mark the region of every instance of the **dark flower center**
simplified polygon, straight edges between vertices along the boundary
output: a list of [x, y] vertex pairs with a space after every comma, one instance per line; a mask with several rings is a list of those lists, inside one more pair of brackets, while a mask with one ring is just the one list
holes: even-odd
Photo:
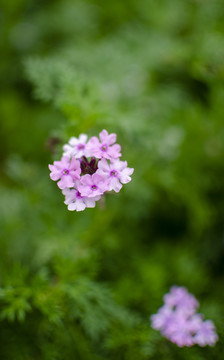
[[68, 175], [69, 174], [69, 170], [68, 169], [64, 169], [62, 173], [64, 174], [62, 175]]
[[97, 190], [99, 188], [95, 185], [92, 185], [91, 188], [93, 190]]
[[81, 174], [82, 175], [89, 174], [91, 175], [95, 173], [97, 171], [98, 167], [98, 160], [94, 157], [92, 157], [89, 161], [85, 156], [82, 156], [81, 160], [80, 158]]

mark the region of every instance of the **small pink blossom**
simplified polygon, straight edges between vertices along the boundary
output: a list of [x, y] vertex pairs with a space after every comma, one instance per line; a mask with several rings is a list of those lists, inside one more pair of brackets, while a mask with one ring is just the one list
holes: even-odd
[[73, 137], [70, 138], [69, 142], [70, 143], [63, 146], [64, 153], [62, 154], [64, 155], [72, 157], [73, 156], [78, 159], [79, 158], [86, 155], [86, 149], [87, 135], [85, 134], [80, 134], [79, 138]]
[[83, 197], [78, 190], [74, 189], [65, 189], [61, 192], [65, 195], [65, 200], [64, 202], [67, 206], [68, 204], [68, 210], [72, 211], [76, 210], [77, 211], [82, 211], [86, 208], [91, 208], [95, 207], [95, 202], [99, 200], [100, 198], [100, 196], [90, 197], [92, 198], [87, 197]]
[[64, 155], [60, 161], [54, 161], [53, 165], [49, 165], [49, 169], [51, 170], [50, 176], [53, 181], [56, 181], [60, 179], [60, 180], [57, 184], [60, 189], [70, 188], [74, 186], [74, 181], [80, 177], [81, 170], [80, 166], [80, 162], [74, 158], [70, 161], [70, 158]]
[[88, 174], [85, 175], [81, 177], [80, 185], [78, 186], [78, 190], [82, 196], [93, 197], [100, 195], [101, 195], [106, 191], [108, 190], [108, 181], [98, 174], [94, 173], [92, 176]]
[[108, 134], [107, 130], [103, 130], [99, 135], [101, 141], [96, 137], [92, 137], [89, 141], [87, 147], [87, 155], [90, 156], [94, 156], [99, 159], [103, 158], [110, 159], [110, 160], [119, 158], [121, 155], [120, 150], [121, 152], [121, 148], [119, 144], [114, 144], [116, 141], [116, 134], [112, 133], [113, 134]]
[[213, 322], [209, 320], [203, 321], [202, 315], [195, 313], [198, 306], [199, 306], [198, 302], [192, 294], [188, 293], [187, 288], [175, 286], [171, 288], [169, 293], [164, 296], [164, 304], [158, 311], [158, 313], [151, 316], [151, 324], [154, 329], [160, 330], [162, 335], [180, 347], [187, 346], [191, 346], [195, 344], [202, 346], [208, 345], [213, 346], [218, 339]]
[[119, 159], [112, 161], [109, 165], [106, 159], [103, 159], [99, 161], [97, 173], [108, 179], [108, 189], [109, 191], [114, 190], [115, 192], [119, 192], [122, 187], [122, 184], [125, 184], [131, 181], [131, 179], [130, 174], [131, 176], [134, 170], [133, 168], [128, 168], [127, 166], [127, 162], [118, 160]]

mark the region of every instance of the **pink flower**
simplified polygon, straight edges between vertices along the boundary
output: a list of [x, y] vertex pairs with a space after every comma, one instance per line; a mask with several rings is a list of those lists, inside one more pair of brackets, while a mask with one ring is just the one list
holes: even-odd
[[210, 320], [205, 320], [207, 321], [203, 321], [194, 338], [194, 342], [200, 346], [205, 346], [207, 345], [214, 346], [218, 339], [213, 322]]
[[133, 168], [128, 168], [127, 166], [127, 162], [125, 161], [120, 161], [119, 159], [112, 161], [109, 165], [106, 159], [103, 159], [99, 161], [97, 173], [108, 179], [108, 189], [109, 191], [114, 190], [115, 192], [119, 192], [122, 187], [122, 184], [125, 184], [131, 181], [131, 179], [130, 174], [131, 176], [134, 170]]
[[78, 191], [80, 192], [81, 196], [94, 197], [101, 195], [106, 191], [108, 190], [108, 181], [98, 174], [94, 173], [92, 176], [88, 174], [85, 175], [81, 177], [81, 183], [78, 187]]
[[130, 176], [133, 172], [133, 169], [127, 167], [127, 162], [119, 160], [121, 148], [119, 144], [115, 144], [116, 140], [116, 133], [109, 134], [105, 129], [99, 134], [100, 140], [96, 137], [91, 137], [87, 144], [87, 135], [81, 134], [78, 138], [74, 137], [70, 138], [69, 143], [63, 146], [64, 153], [61, 161], [55, 161], [53, 165], [48, 165], [51, 171], [50, 176], [52, 180], [57, 181], [60, 189], [62, 189], [65, 196], [65, 202], [69, 210], [81, 211], [88, 207], [94, 207], [96, 202], [101, 198], [105, 191], [114, 190], [117, 192], [121, 189], [122, 185], [127, 183], [132, 180]]
[[65, 189], [61, 192], [65, 195], [65, 200], [64, 202], [67, 206], [68, 204], [68, 210], [72, 211], [76, 210], [77, 211], [82, 211], [86, 208], [91, 208], [95, 207], [95, 202], [99, 200], [100, 198], [100, 196], [92, 197], [90, 198], [81, 196], [81, 195], [78, 190], [74, 189]]
[[69, 142], [70, 143], [63, 146], [64, 153], [62, 154], [64, 155], [72, 157], [73, 156], [78, 159], [79, 158], [80, 158], [86, 154], [86, 149], [87, 135], [85, 134], [80, 134], [79, 138], [73, 137], [70, 138]]
[[120, 157], [121, 155], [120, 150], [121, 152], [121, 148], [119, 144], [114, 144], [116, 141], [116, 134], [112, 133], [113, 134], [108, 134], [107, 130], [103, 130], [99, 135], [101, 141], [101, 143], [97, 137], [92, 137], [89, 141], [87, 147], [87, 156], [94, 156], [99, 159], [103, 158], [110, 159], [116, 159]]
[[50, 177], [53, 181], [57, 181], [57, 180], [61, 179], [57, 184], [60, 189], [70, 188], [74, 186], [74, 181], [80, 177], [81, 170], [80, 166], [80, 162], [74, 158], [70, 161], [70, 158], [66, 156], [63, 156], [60, 161], [54, 161], [53, 165], [49, 165], [49, 169], [51, 170]]
[[174, 286], [171, 289], [169, 293], [164, 296], [164, 304], [158, 311], [158, 313], [151, 316], [151, 323], [153, 328], [161, 331], [161, 334], [179, 347], [190, 346], [197, 344], [201, 346], [210, 345], [210, 346], [214, 345], [218, 338], [213, 322], [209, 320], [203, 321], [201, 314], [196, 314], [195, 312], [199, 304], [193, 295], [189, 293], [186, 288]]

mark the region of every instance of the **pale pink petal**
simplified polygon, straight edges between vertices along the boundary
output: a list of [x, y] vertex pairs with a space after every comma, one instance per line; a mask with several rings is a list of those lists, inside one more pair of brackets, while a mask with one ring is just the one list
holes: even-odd
[[107, 140], [107, 144], [110, 145], [114, 144], [116, 141], [116, 134], [112, 133], [113, 134], [108, 135]]
[[133, 173], [134, 169], [128, 168], [124, 169], [119, 175], [119, 178], [122, 183], [125, 184], [131, 181], [131, 176], [130, 178], [129, 174], [131, 175]]
[[64, 189], [66, 186], [65, 187], [64, 182], [62, 178], [57, 184], [60, 189]]
[[74, 186], [74, 182], [72, 177], [69, 175], [65, 176], [63, 178], [65, 186], [66, 187], [68, 187], [69, 188]]
[[69, 168], [69, 169], [73, 170], [74, 169], [80, 169], [81, 172], [80, 166], [80, 163], [77, 159], [73, 158], [72, 158]]
[[74, 147], [75, 146], [79, 143], [79, 139], [75, 137], [71, 137], [69, 141], [69, 144]]
[[91, 186], [93, 183], [92, 176], [88, 174], [87, 174], [83, 176], [82, 176], [80, 180], [82, 185], [84, 185]]
[[109, 133], [105, 130], [103, 130], [99, 135], [100, 139], [102, 143], [103, 144], [110, 145], [114, 143], [115, 141], [116, 143], [116, 134], [112, 133], [113, 134], [107, 134]]
[[66, 145], [63, 146], [63, 152], [64, 150], [63, 156], [72, 156], [74, 153], [74, 147], [71, 146], [66, 144]]
[[55, 171], [56, 169], [54, 165], [49, 164], [48, 166], [50, 170], [51, 171]]
[[86, 207], [85, 202], [84, 204], [83, 200], [79, 199], [76, 201], [76, 210], [79, 211], [83, 211]]
[[70, 163], [70, 157], [65, 155], [66, 156], [63, 156], [60, 162], [61, 164], [60, 165], [61, 167], [65, 167], [65, 168], [69, 167]]
[[127, 166], [127, 161], [120, 161], [120, 159], [112, 159], [111, 162], [111, 169], [114, 169], [118, 171], [119, 172], [126, 168]]
[[66, 201], [65, 204], [68, 205], [68, 209], [69, 211], [73, 211], [76, 210], [77, 206], [76, 202], [71, 202], [73, 203], [66, 204]]
[[95, 197], [91, 198], [84, 198], [84, 201], [86, 205], [86, 207], [91, 208], [95, 207]]
[[109, 191], [114, 190], [115, 192], [119, 192], [121, 190], [122, 186], [122, 183], [121, 185], [117, 178], [112, 178], [109, 185]]
[[95, 172], [92, 176], [92, 184], [97, 184], [102, 181], [102, 176], [96, 173]]
[[119, 144], [115, 144], [109, 147], [107, 152], [110, 157], [113, 158], [119, 158], [121, 155], [120, 150], [121, 152], [121, 146]]
[[63, 169], [64, 167], [64, 165], [61, 160], [59, 161], [54, 161], [54, 166], [58, 169]]
[[78, 185], [78, 191], [80, 192], [81, 196], [89, 196], [91, 193], [92, 192], [90, 187], [84, 185], [80, 185], [79, 187]]
[[79, 177], [81, 170], [78, 170], [74, 171], [70, 171], [70, 173], [69, 173], [73, 179], [79, 179]]
[[99, 139], [96, 137], [91, 137], [87, 144], [89, 146], [93, 146], [100, 145]]
[[101, 159], [98, 163], [98, 169], [102, 170], [104, 172], [108, 172], [110, 171], [110, 167], [107, 161], [105, 160], [107, 159]]
[[56, 181], [60, 179], [61, 177], [61, 171], [57, 171], [50, 173], [50, 178], [54, 181]]
[[108, 136], [108, 132], [106, 130], [102, 130], [99, 135], [100, 139], [102, 143], [106, 142]]
[[85, 134], [80, 134], [79, 138], [79, 142], [82, 143], [84, 143], [85, 144], [87, 140], [87, 135]]

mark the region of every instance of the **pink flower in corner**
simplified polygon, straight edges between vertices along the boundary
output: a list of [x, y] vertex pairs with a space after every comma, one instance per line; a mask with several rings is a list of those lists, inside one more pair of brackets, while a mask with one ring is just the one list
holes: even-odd
[[91, 208], [95, 207], [95, 202], [99, 200], [100, 198], [100, 196], [91, 197], [91, 198], [81, 196], [80, 192], [78, 190], [74, 189], [65, 189], [61, 192], [65, 195], [65, 200], [64, 202], [67, 206], [68, 204], [68, 210], [72, 211], [76, 210], [77, 211], [82, 211], [86, 208]]
[[188, 292], [186, 288], [174, 286], [170, 289], [170, 292], [164, 296], [164, 304], [158, 311], [158, 313], [151, 316], [151, 323], [153, 328], [161, 331], [161, 334], [179, 347], [190, 346], [197, 344], [200, 346], [208, 345], [213, 346], [218, 339], [213, 322], [209, 320], [203, 321], [203, 316], [195, 312], [199, 304], [193, 295]]
[[63, 148], [64, 152], [63, 155], [71, 157], [72, 156], [73, 156], [78, 159], [79, 158], [86, 155], [86, 149], [87, 135], [85, 134], [80, 134], [79, 138], [73, 137], [70, 138], [69, 143], [69, 144], [64, 145]]
[[51, 170], [50, 177], [53, 181], [58, 181], [60, 178], [60, 180], [57, 184], [60, 189], [70, 188], [74, 186], [74, 182], [75, 180], [80, 178], [81, 169], [80, 166], [80, 162], [74, 158], [70, 161], [70, 158], [64, 155], [60, 161], [54, 161], [53, 165], [49, 165], [49, 169]]
[[98, 174], [94, 173], [92, 176], [88, 174], [85, 175], [81, 177], [81, 183], [78, 187], [78, 191], [80, 192], [81, 196], [94, 197], [101, 195], [106, 191], [108, 190], [108, 181]]
[[119, 144], [114, 144], [116, 141], [116, 134], [112, 133], [113, 134], [108, 134], [107, 130], [102, 130], [102, 131], [99, 135], [101, 141], [101, 143], [97, 137], [93, 137], [89, 140], [86, 151], [87, 151], [87, 156], [94, 156], [99, 159], [103, 158], [110, 159], [110, 160], [119, 158], [121, 155], [120, 150], [121, 152], [121, 148]]
[[112, 161], [109, 165], [106, 159], [99, 160], [97, 173], [98, 174], [108, 179], [108, 189], [109, 191], [114, 190], [115, 192], [119, 192], [122, 187], [122, 184], [125, 184], [131, 181], [131, 179], [130, 175], [132, 175], [134, 170], [133, 168], [128, 168], [127, 166], [127, 162], [125, 161], [120, 161], [119, 159]]

